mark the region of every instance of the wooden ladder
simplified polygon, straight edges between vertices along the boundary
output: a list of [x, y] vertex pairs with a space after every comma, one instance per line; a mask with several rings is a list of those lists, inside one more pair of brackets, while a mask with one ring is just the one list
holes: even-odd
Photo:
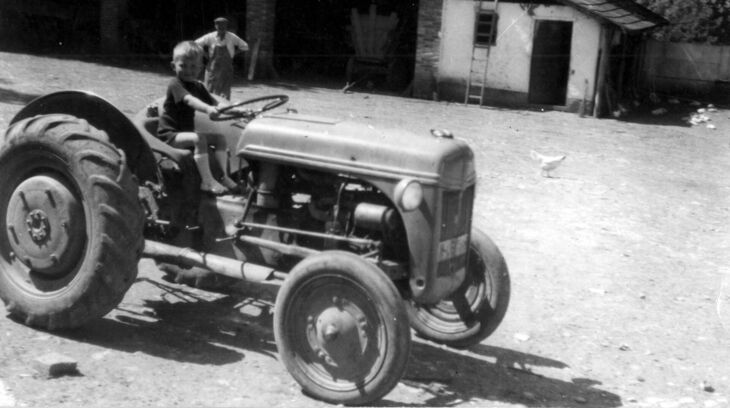
[[[468, 105], [470, 101], [478, 101], [480, 107], [483, 106], [483, 98], [487, 80], [488, 65], [491, 46], [494, 42], [496, 33], [498, 0], [480, 0], [475, 3], [475, 20], [469, 72], [468, 76], [464, 103]], [[492, 20], [486, 21], [481, 18], [484, 11], [491, 12]], [[478, 58], [483, 48], [484, 59]]]

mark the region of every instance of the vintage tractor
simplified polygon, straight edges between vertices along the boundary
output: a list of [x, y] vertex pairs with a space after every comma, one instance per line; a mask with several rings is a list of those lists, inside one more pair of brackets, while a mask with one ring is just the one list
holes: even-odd
[[332, 403], [368, 404], [386, 395], [401, 379], [409, 357], [412, 327], [420, 337], [459, 348], [477, 344], [496, 330], [507, 309], [510, 292], [509, 272], [497, 246], [481, 231], [471, 226], [476, 180], [473, 154], [467, 144], [445, 131], [418, 134], [287, 112], [262, 114], [287, 102], [287, 96], [276, 95], [237, 103], [218, 120], [196, 117], [198, 129], [224, 133], [231, 150], [228, 171], [240, 184], [241, 192], [217, 197], [198, 192], [199, 179], [189, 151], [176, 149], [155, 139], [158, 100], [130, 119], [97, 95], [72, 90], [42, 96], [22, 108], [0, 139], [0, 295], [10, 315], [25, 324], [49, 330], [77, 327], [114, 309], [135, 280], [141, 256], [153, 258], [161, 269], [180, 282], [220, 287], [242, 282], [279, 282], [272, 327], [282, 362], [307, 394]]

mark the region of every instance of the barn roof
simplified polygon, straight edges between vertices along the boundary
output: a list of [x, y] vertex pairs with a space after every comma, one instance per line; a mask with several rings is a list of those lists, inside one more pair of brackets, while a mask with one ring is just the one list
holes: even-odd
[[638, 4], [633, 0], [558, 0], [562, 3], [576, 8], [588, 14], [621, 27], [630, 31], [636, 31], [643, 30], [670, 23], [666, 19]]

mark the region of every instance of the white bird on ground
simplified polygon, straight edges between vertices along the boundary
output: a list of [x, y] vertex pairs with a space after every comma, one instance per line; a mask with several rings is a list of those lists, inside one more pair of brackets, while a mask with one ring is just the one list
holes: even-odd
[[550, 177], [550, 171], [554, 170], [566, 159], [567, 155], [555, 156], [548, 156], [540, 154], [533, 150], [531, 150], [530, 155], [533, 160], [540, 160], [541, 174], [544, 177]]

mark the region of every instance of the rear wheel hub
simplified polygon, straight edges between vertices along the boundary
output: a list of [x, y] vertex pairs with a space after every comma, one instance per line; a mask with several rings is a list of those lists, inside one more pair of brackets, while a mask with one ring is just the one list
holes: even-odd
[[10, 196], [6, 218], [8, 241], [15, 257], [33, 271], [51, 277], [58, 277], [68, 273], [81, 257], [86, 241], [85, 233], [86, 227], [83, 207], [70, 187], [56, 174], [41, 174], [29, 178], [19, 184]]

